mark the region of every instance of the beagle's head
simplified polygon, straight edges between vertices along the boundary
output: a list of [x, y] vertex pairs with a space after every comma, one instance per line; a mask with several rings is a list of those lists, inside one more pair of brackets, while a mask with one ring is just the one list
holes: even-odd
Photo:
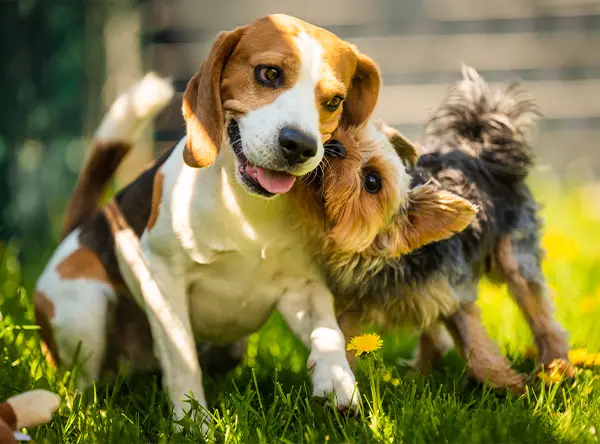
[[369, 118], [377, 102], [380, 84], [380, 74], [374, 62], [351, 45], [325, 30], [289, 16], [278, 14], [262, 18], [248, 25], [218, 35], [205, 61], [188, 84], [184, 95], [183, 110], [187, 130], [184, 160], [190, 167], [204, 167], [213, 164], [222, 146], [233, 151], [237, 179], [249, 193], [269, 197], [287, 192], [298, 178], [314, 170], [323, 158], [323, 142], [327, 141], [340, 122], [359, 127]]
[[326, 251], [336, 257], [347, 257], [358, 253], [362, 255], [391, 258], [406, 254], [426, 244], [444, 239], [465, 228], [476, 215], [476, 209], [465, 199], [428, 184], [412, 188], [410, 171], [417, 159], [417, 149], [410, 141], [393, 128], [382, 122], [377, 125], [369, 124], [361, 128], [340, 126], [333, 134], [333, 139], [325, 144], [325, 157], [322, 165], [316, 173], [303, 179], [305, 186], [296, 188], [299, 201], [305, 208], [313, 209], [308, 216], [317, 221], [326, 233]]

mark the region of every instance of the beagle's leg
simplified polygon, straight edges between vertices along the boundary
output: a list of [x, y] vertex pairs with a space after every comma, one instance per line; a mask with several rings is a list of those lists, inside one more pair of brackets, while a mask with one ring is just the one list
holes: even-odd
[[[183, 267], [178, 267], [161, 255], [154, 254], [144, 240], [140, 241], [124, 219], [117, 205], [112, 201], [106, 206], [104, 211], [115, 237], [117, 258], [125, 281], [137, 302], [145, 308], [154, 342], [155, 352], [163, 370], [164, 383], [174, 406], [174, 414], [177, 419], [182, 419], [189, 408], [185, 407], [189, 398], [195, 399], [203, 409], [207, 408], [202, 382], [202, 375], [189, 315]], [[203, 412], [199, 412], [206, 423], [209, 419]]]
[[451, 316], [445, 319], [445, 324], [455, 341], [459, 354], [466, 360], [469, 374], [480, 382], [486, 383], [493, 389], [507, 388], [517, 395], [522, 394], [524, 383], [522, 375], [512, 369], [509, 361], [501, 353], [497, 346], [488, 335], [483, 325], [479, 308], [473, 303], [468, 303], [463, 305]]
[[36, 317], [42, 339], [42, 349], [46, 346], [55, 362], [71, 366], [75, 357], [82, 364], [76, 385], [82, 390], [100, 378], [107, 343], [106, 327], [110, 306], [116, 297], [113, 287], [97, 254], [79, 243], [79, 229], [76, 229], [60, 244], [37, 283], [33, 299]]
[[174, 414], [177, 419], [182, 419], [189, 408], [188, 399], [191, 398], [197, 401], [203, 409], [208, 408], [202, 384], [202, 375], [189, 316], [183, 273], [177, 271], [162, 258], [146, 250], [143, 254], [149, 259], [147, 278], [138, 281], [129, 271], [123, 270], [124, 277], [136, 300], [143, 301], [148, 318], [155, 346], [155, 352], [163, 370], [164, 382], [174, 406]]
[[429, 375], [436, 366], [438, 366], [441, 360], [454, 346], [453, 340], [443, 323], [437, 322], [422, 332], [415, 355], [414, 364], [417, 370], [423, 375]]
[[574, 369], [568, 365], [569, 361], [568, 355], [569, 347], [565, 332], [555, 319], [553, 305], [547, 294], [547, 288], [543, 279], [543, 275], [536, 261], [529, 260], [528, 263], [535, 264], [535, 278], [528, 279], [520, 268], [519, 257], [514, 248], [511, 237], [507, 237], [500, 240], [497, 245], [496, 258], [499, 268], [511, 294], [521, 309], [532, 331], [539, 353], [539, 363], [547, 370], [556, 367], [561, 371], [567, 370], [567, 376], [572, 377], [574, 373]]
[[319, 280], [314, 280], [307, 283], [303, 281], [301, 287], [289, 291], [283, 296], [278, 305], [278, 309], [289, 326], [299, 339], [310, 349], [310, 353], [307, 366], [312, 372], [313, 396], [327, 398], [333, 393], [335, 408], [342, 411], [348, 408], [357, 411], [360, 398], [354, 375], [346, 358], [344, 337], [335, 317], [333, 297], [324, 283]]
[[[81, 364], [76, 383], [78, 389], [83, 390], [89, 387], [101, 377], [104, 358], [106, 353], [107, 337], [106, 331], [109, 309], [116, 297], [112, 287], [105, 283], [82, 280], [64, 281], [52, 289], [45, 287], [38, 288], [34, 296], [36, 307], [36, 318], [41, 327], [41, 334], [46, 346], [48, 346], [54, 360], [71, 367], [75, 359]], [[53, 308], [52, 316], [46, 323], [42, 319], [46, 318], [44, 314], [40, 312], [40, 304], [41, 300], [46, 306], [51, 303]]]

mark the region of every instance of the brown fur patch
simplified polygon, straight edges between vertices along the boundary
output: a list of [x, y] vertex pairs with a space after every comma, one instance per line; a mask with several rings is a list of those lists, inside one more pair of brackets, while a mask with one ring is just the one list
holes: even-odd
[[437, 366], [442, 357], [432, 337], [426, 333], [423, 333], [420, 337], [415, 360], [416, 368], [422, 375], [427, 376], [432, 372], [433, 368]]
[[[12, 432], [16, 430], [17, 422], [17, 417], [15, 413], [13, 408], [9, 402], [0, 403], [0, 424], [6, 427], [10, 430], [10, 434], [6, 437], [13, 437]], [[15, 440], [11, 441], [10, 440], [4, 441], [3, 439], [2, 444], [7, 443], [16, 442]], [[0, 433], [5, 432], [0, 429]], [[1, 439], [5, 435], [0, 435]]]
[[156, 174], [154, 178], [153, 184], [152, 201], [150, 217], [148, 218], [147, 228], [149, 232], [155, 225], [158, 218], [159, 214], [160, 205], [162, 201], [163, 190], [164, 174], [159, 170]]
[[77, 181], [74, 191], [68, 204], [61, 234], [61, 241], [78, 226], [88, 219], [97, 211], [103, 193], [122, 160], [132, 149], [131, 143], [123, 141], [111, 141], [93, 140], [91, 152], [86, 161]]
[[483, 383], [487, 383], [493, 389], [507, 388], [518, 395], [522, 393], [524, 386], [524, 379], [522, 375], [512, 369], [508, 360], [500, 352], [497, 346], [488, 335], [483, 325], [479, 309], [475, 304], [466, 304], [445, 320], [447, 328], [454, 338], [458, 351], [467, 362], [468, 369], [471, 376]]
[[456, 310], [459, 304], [459, 298], [445, 275], [444, 276], [433, 277], [421, 285], [415, 286], [408, 286], [403, 290], [402, 294], [395, 294], [391, 300], [385, 306], [380, 308], [382, 314], [386, 319], [389, 326], [408, 324], [414, 325], [421, 329], [425, 329], [429, 328], [440, 318], [448, 316]]
[[[184, 94], [182, 110], [186, 124], [187, 139], [184, 160], [191, 167], [204, 167], [213, 164], [221, 146], [223, 134], [224, 111], [238, 116], [271, 103], [282, 93], [294, 86], [298, 78], [301, 64], [301, 56], [293, 39], [303, 31], [317, 40], [323, 48], [321, 61], [323, 74], [322, 79], [315, 89], [315, 99], [320, 116], [320, 131], [325, 138], [337, 127], [340, 119], [349, 124], [358, 125], [366, 121], [375, 107], [380, 87], [380, 73], [372, 60], [330, 32], [290, 16], [277, 14], [258, 19], [252, 23], [218, 35], [205, 61], [189, 82]], [[277, 88], [266, 88], [255, 80], [253, 69], [247, 67], [262, 64], [278, 66], [284, 71], [283, 84]], [[337, 109], [332, 111], [324, 105], [336, 94], [346, 98], [345, 102]]]
[[[567, 367], [569, 346], [567, 341], [565, 332], [555, 320], [553, 304], [547, 296], [546, 289], [537, 282], [529, 282], [520, 271], [518, 261], [513, 251], [512, 238], [508, 236], [498, 241], [496, 249], [496, 262], [509, 289], [511, 294], [517, 303], [531, 328], [539, 353], [540, 366], [544, 366], [547, 370], [553, 366]], [[574, 376], [574, 370], [571, 366], [566, 373], [570, 377]]]
[[433, 369], [438, 366], [443, 357], [454, 345], [451, 338], [446, 333], [444, 325], [438, 322], [426, 329], [421, 335], [414, 361], [416, 367], [422, 375], [429, 375]]
[[[449, 316], [459, 308], [459, 298], [445, 276], [435, 276], [422, 285], [415, 286], [407, 285], [400, 290], [389, 294], [379, 295], [378, 303], [374, 304], [372, 299], [366, 294], [364, 298], [345, 290], [351, 286], [337, 277], [332, 283], [335, 296], [336, 312], [342, 314], [348, 312], [353, 313], [355, 319], [349, 318], [354, 322], [365, 322], [377, 325], [385, 329], [390, 329], [400, 326], [413, 326], [421, 330], [431, 328], [439, 319]], [[370, 276], [348, 276], [349, 279], [369, 280]]]
[[49, 365], [53, 367], [60, 363], [58, 348], [54, 339], [52, 327], [50, 321], [55, 317], [55, 309], [54, 305], [46, 295], [39, 290], [35, 290], [33, 298], [35, 319], [40, 328], [40, 335], [41, 339], [40, 344], [43, 353]]
[[54, 305], [46, 295], [46, 294], [39, 290], [36, 290], [33, 297], [34, 305], [45, 315], [48, 320], [52, 320], [55, 315], [55, 309]]
[[61, 279], [69, 280], [78, 279], [90, 279], [110, 283], [109, 279], [103, 264], [96, 252], [85, 247], [81, 247], [76, 250], [59, 264], [56, 269]]

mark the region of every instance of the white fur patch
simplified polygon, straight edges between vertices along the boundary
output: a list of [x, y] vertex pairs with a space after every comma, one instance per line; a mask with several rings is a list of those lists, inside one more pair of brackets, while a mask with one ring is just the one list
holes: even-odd
[[315, 346], [317, 351], [324, 353], [329, 353], [333, 351], [339, 350], [343, 348], [344, 339], [339, 330], [336, 330], [328, 328], [319, 328], [312, 332], [311, 337], [312, 342]]
[[188, 367], [193, 368], [197, 365], [197, 358], [195, 354], [193, 341], [186, 334], [184, 322], [180, 319], [170, 303], [159, 287], [149, 267], [144, 254], [141, 248], [140, 241], [132, 229], [124, 229], [115, 234], [115, 243], [117, 247], [117, 253], [120, 264], [128, 264], [124, 269], [127, 273], [124, 277], [128, 282], [140, 283], [140, 291], [130, 285], [133, 295], [139, 304], [146, 307], [146, 312], [158, 319], [159, 323], [165, 327], [165, 333], [171, 346], [176, 347], [183, 360]]
[[337, 407], [357, 409], [360, 395], [356, 385], [355, 378], [351, 370], [344, 352], [344, 338], [339, 330], [328, 328], [318, 328], [311, 333], [312, 347], [308, 362], [308, 367], [312, 372], [313, 396], [326, 398], [333, 393]]
[[131, 142], [135, 141], [149, 121], [165, 107], [171, 100], [174, 94], [174, 89], [170, 81], [150, 72], [139, 82], [134, 85], [127, 91], [119, 96], [108, 111], [95, 134], [95, 138], [101, 140], [112, 140], [117, 139]]

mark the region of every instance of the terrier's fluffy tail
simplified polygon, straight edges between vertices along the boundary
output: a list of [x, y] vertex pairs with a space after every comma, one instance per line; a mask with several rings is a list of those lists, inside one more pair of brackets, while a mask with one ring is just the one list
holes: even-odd
[[506, 181], [522, 180], [527, 176], [533, 163], [533, 155], [529, 140], [532, 130], [541, 114], [531, 95], [518, 82], [509, 84], [502, 88], [492, 89], [473, 68], [463, 65], [462, 69], [463, 79], [452, 86], [447, 96], [426, 127], [426, 136], [435, 138], [442, 141], [450, 139], [453, 143], [450, 144], [477, 156], [483, 163], [487, 171], [496, 177]]
[[123, 160], [132, 149], [137, 138], [146, 126], [170, 101], [175, 93], [171, 82], [152, 73], [148, 73], [145, 77], [120, 96], [114, 102], [95, 133], [92, 143], [92, 148], [78, 178], [75, 188], [67, 207], [66, 214], [63, 224], [61, 239], [65, 237], [74, 229], [97, 211], [100, 200], [115, 172]]

